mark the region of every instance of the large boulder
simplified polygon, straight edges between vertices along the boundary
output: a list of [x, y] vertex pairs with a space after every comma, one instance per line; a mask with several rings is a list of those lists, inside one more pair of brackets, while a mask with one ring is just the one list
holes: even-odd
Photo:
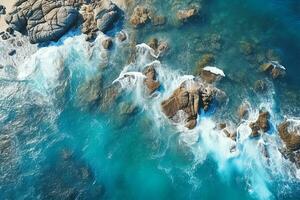
[[197, 81], [193, 80], [187, 80], [181, 84], [179, 88], [177, 88], [169, 98], [161, 103], [162, 110], [166, 116], [175, 122], [182, 122], [182, 118], [183, 119], [187, 128], [192, 129], [196, 126], [197, 122], [197, 117], [199, 109], [202, 108], [205, 110], [207, 110], [212, 99], [213, 93], [213, 89], [212, 89]]
[[251, 135], [252, 137], [256, 137], [260, 135], [259, 131], [267, 132], [270, 128], [270, 124], [269, 121], [270, 115], [268, 111], [260, 111], [259, 114], [257, 121], [250, 123], [249, 127], [253, 130], [252, 131]]
[[186, 9], [178, 10], [176, 14], [177, 19], [181, 21], [185, 21], [192, 17], [196, 16], [197, 14], [198, 16], [199, 8], [200, 7], [193, 6], [191, 7]]
[[160, 84], [157, 80], [156, 76], [157, 76], [155, 68], [153, 66], [149, 66], [147, 67], [146, 67], [143, 73], [146, 77], [144, 81], [145, 84], [148, 90], [148, 93], [151, 94], [155, 92], [160, 86]]
[[58, 1], [28, 0], [18, 0], [15, 4], [13, 8], [12, 12], [10, 12], [6, 18], [7, 23], [14, 29], [18, 31], [23, 33], [27, 33], [32, 43], [38, 43], [57, 40], [63, 35], [74, 25], [77, 20], [78, 14], [76, 7], [80, 5], [75, 1]]
[[273, 79], [276, 79], [284, 76], [286, 72], [285, 73], [286, 69], [284, 66], [283, 66], [277, 61], [270, 61], [270, 62], [262, 64], [261, 66], [261, 70], [265, 72], [270, 73]]
[[291, 123], [288, 121], [284, 121], [286, 122], [282, 122], [278, 127], [278, 131], [281, 139], [282, 139], [286, 146], [288, 150], [293, 151], [299, 150], [300, 148], [300, 130], [294, 129], [291, 127]]

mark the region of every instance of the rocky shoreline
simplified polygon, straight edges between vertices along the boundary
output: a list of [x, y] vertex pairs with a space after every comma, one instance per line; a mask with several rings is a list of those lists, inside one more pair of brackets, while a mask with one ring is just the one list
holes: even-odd
[[[138, 29], [148, 24], [155, 26], [163, 26], [168, 20], [165, 16], [157, 15], [149, 8], [145, 6], [137, 5], [130, 8], [128, 12], [124, 10], [124, 2], [118, 4], [108, 0], [91, 1], [77, 0], [52, 1], [36, 0], [17, 0], [10, 12], [0, 6], [0, 14], [6, 14], [5, 19], [9, 27], [5, 32], [1, 32], [1, 38], [9, 43], [8, 56], [15, 56], [14, 60], [19, 59], [19, 55], [26, 57], [26, 51], [23, 52], [19, 50], [24, 46], [29, 47], [29, 42], [37, 45], [31, 45], [30, 53], [37, 51], [39, 44], [47, 44], [53, 41], [57, 41], [72, 29], [79, 29], [81, 33], [85, 34], [85, 39], [92, 43], [102, 31], [108, 37], [101, 42], [102, 47], [106, 50], [113, 48], [113, 42], [112, 37], [116, 37], [118, 41], [123, 42], [128, 39], [133, 46], [132, 51], [135, 51], [135, 41], [122, 30], [119, 30], [118, 24], [127, 19], [133, 29]], [[209, 66], [214, 64], [215, 56], [213, 53], [206, 53], [201, 58], [197, 64], [195, 78], [181, 83], [179, 87], [173, 91], [172, 95], [160, 102], [162, 111], [169, 120], [176, 123], [184, 123], [184, 126], [191, 130], [197, 126], [197, 121], [201, 118], [200, 111], [208, 112], [214, 101], [218, 101], [217, 96], [226, 96], [214, 84], [226, 75], [217, 72], [211, 69], [219, 69]], [[282, 154], [300, 168], [300, 130], [299, 125], [293, 125], [292, 122], [285, 121], [278, 125], [277, 130], [282, 142]], [[97, 104], [101, 104], [101, 111], [107, 111], [112, 102], [119, 96], [119, 89], [116, 85], [107, 88], [103, 91], [92, 84], [102, 82], [101, 78], [87, 82], [88, 84], [79, 89], [79, 93], [85, 93], [92, 88], [91, 97], [87, 103]], [[270, 122], [270, 113], [266, 110], [262, 109], [259, 113], [257, 120], [249, 123], [252, 132], [248, 137], [254, 140], [265, 134], [271, 129]], [[141, 72], [144, 76], [143, 82], [149, 96], [158, 91], [161, 86], [159, 75], [154, 66], [148, 66]], [[261, 71], [266, 73], [274, 79], [282, 78], [285, 74], [285, 69], [278, 61], [269, 59], [260, 59], [255, 61], [261, 65]], [[176, 15], [178, 22], [183, 24], [192, 19], [198, 16], [201, 11], [201, 7], [192, 5], [189, 7], [177, 10]], [[154, 39], [148, 43], [152, 53], [158, 58], [162, 56], [168, 50], [169, 46], [167, 42]], [[243, 55], [249, 59], [256, 59], [260, 56], [253, 55], [253, 45], [243, 41], [240, 48]], [[237, 137], [237, 131], [230, 131], [225, 123], [221, 123], [220, 128], [225, 134], [235, 142]], [[210, 43], [212, 49], [216, 49], [220, 48], [220, 38], [215, 35], [202, 43]], [[247, 114], [248, 110], [247, 105], [239, 109], [240, 120], [247, 120]], [[262, 92], [266, 91], [267, 85], [261, 80], [255, 83], [256, 90]], [[136, 110], [130, 106], [125, 106], [125, 114], [132, 113]], [[117, 34], [112, 34], [108, 32], [116, 30]], [[28, 42], [24, 42], [22, 38], [26, 36]], [[271, 54], [269, 57], [274, 58]]]

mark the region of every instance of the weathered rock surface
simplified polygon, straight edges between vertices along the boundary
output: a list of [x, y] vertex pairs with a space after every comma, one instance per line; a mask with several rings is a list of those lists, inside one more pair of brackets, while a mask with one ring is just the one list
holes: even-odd
[[207, 65], [213, 64], [213, 63], [215, 60], [215, 56], [213, 54], [207, 53], [206, 54], [205, 53], [197, 63], [196, 67], [196, 71], [197, 75], [200, 75], [204, 67], [209, 66]]
[[130, 18], [130, 22], [133, 26], [138, 27], [138, 26], [146, 24], [150, 19], [150, 10], [146, 7], [138, 5], [138, 6], [135, 7], [132, 15]]
[[183, 119], [187, 128], [192, 129], [196, 126], [197, 122], [197, 118], [198, 112], [201, 107], [205, 110], [207, 110], [211, 101], [213, 97], [213, 89], [203, 84], [193, 80], [189, 80], [182, 83], [179, 88], [177, 88], [169, 98], [161, 103], [162, 109], [164, 113], [167, 117], [171, 119], [175, 122], [182, 122]]
[[273, 79], [276, 79], [284, 76], [285, 75], [285, 71], [286, 69], [280, 64], [278, 63], [280, 62], [275, 61], [271, 61], [267, 63], [261, 65], [261, 70], [265, 72], [270, 73]]
[[110, 49], [112, 47], [113, 43], [111, 38], [106, 38], [102, 41], [102, 45], [104, 49]]
[[286, 121], [282, 123], [278, 126], [278, 131], [281, 139], [282, 139], [286, 146], [288, 150], [293, 151], [295, 151], [300, 149], [300, 131], [296, 129], [294, 129], [290, 127], [291, 125], [289, 121]]
[[149, 46], [154, 50], [156, 54], [161, 55], [165, 53], [168, 49], [168, 43], [164, 41], [160, 41], [156, 38], [151, 38], [148, 43]]
[[185, 21], [192, 17], [196, 16], [197, 14], [198, 16], [199, 8], [200, 7], [192, 6], [191, 8], [179, 10], [176, 14], [177, 19], [181, 21]]
[[285, 121], [280, 124], [279, 124], [277, 128], [279, 133], [280, 138], [281, 138], [285, 145], [285, 148], [281, 150], [281, 153], [288, 159], [292, 162], [295, 163], [298, 168], [300, 168], [300, 128], [298, 124], [298, 126], [294, 126], [294, 124], [289, 121]]
[[160, 84], [157, 80], [156, 76], [157, 76], [155, 68], [153, 66], [149, 66], [147, 67], [146, 67], [143, 73], [146, 77], [144, 81], [145, 84], [148, 90], [149, 94], [151, 94], [157, 90], [160, 86]]
[[255, 91], [261, 93], [266, 92], [266, 91], [268, 87], [267, 83], [263, 80], [257, 80], [256, 82], [255, 80], [254, 87]]
[[252, 130], [251, 136], [254, 137], [256, 137], [260, 135], [259, 131], [267, 132], [270, 128], [269, 120], [270, 116], [269, 112], [265, 111], [260, 111], [259, 116], [256, 122], [251, 122], [249, 126]]
[[[93, 2], [88, 5], [85, 4], [86, 2], [82, 0], [64, 0], [60, 1], [52, 0], [17, 0], [12, 11], [6, 16], [6, 22], [15, 30], [28, 35], [32, 43], [38, 43], [58, 40], [62, 36], [75, 25], [79, 25], [80, 17], [83, 19], [82, 32], [88, 34], [88, 38], [92, 38], [96, 30], [99, 30], [105, 32], [109, 29], [118, 18], [119, 14], [119, 8], [109, 0], [104, 0]], [[82, 5], [81, 13], [78, 12]]]
[[250, 105], [247, 103], [245, 102], [241, 104], [238, 109], [237, 114], [240, 120], [241, 119], [247, 119], [249, 117], [249, 113]]

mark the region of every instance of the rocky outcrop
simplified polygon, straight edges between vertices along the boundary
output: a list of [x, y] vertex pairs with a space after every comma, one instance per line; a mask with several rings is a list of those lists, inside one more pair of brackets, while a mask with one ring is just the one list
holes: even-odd
[[257, 121], [255, 122], [250, 123], [249, 127], [252, 129], [251, 137], [256, 137], [260, 135], [259, 131], [266, 132], [270, 129], [270, 127], [269, 120], [270, 116], [269, 112], [265, 111], [260, 111]]
[[295, 163], [298, 168], [300, 168], [300, 129], [299, 125], [295, 127], [290, 121], [285, 121], [280, 124], [279, 124], [277, 128], [281, 139], [284, 143], [285, 144], [285, 148], [281, 150], [281, 153], [288, 159], [292, 162]]
[[110, 38], [106, 38], [102, 41], [102, 45], [104, 49], [110, 49], [112, 47], [113, 43], [112, 39]]
[[276, 79], [284, 76], [285, 74], [286, 69], [280, 64], [278, 63], [280, 62], [275, 61], [271, 61], [267, 63], [261, 65], [261, 70], [265, 72], [270, 73], [273, 79]]
[[197, 15], [198, 15], [199, 9], [199, 7], [193, 6], [190, 8], [179, 10], [177, 11], [176, 15], [177, 19], [181, 21], [185, 21]]
[[150, 20], [150, 10], [146, 7], [138, 5], [138, 6], [135, 7], [133, 13], [130, 18], [130, 22], [133, 26], [137, 27], [145, 24]]
[[156, 76], [157, 76], [155, 69], [153, 66], [149, 66], [147, 67], [146, 67], [143, 73], [146, 77], [144, 81], [145, 84], [148, 90], [148, 93], [151, 94], [155, 92], [160, 86], [160, 84], [157, 80]]
[[161, 103], [162, 110], [166, 116], [175, 122], [184, 122], [187, 128], [192, 129], [196, 126], [197, 122], [197, 117], [199, 109], [202, 108], [205, 110], [207, 110], [213, 97], [213, 89], [197, 81], [189, 80], [182, 83], [179, 88], [177, 88], [169, 98]]
[[[104, 0], [93, 2], [88, 5], [82, 0], [64, 0], [60, 1], [52, 0], [18, 0], [13, 8], [12, 12], [7, 15], [6, 20], [9, 25], [15, 30], [28, 35], [32, 43], [38, 43], [58, 40], [62, 36], [75, 25], [80, 25], [80, 18], [83, 19], [82, 32], [88, 35], [88, 40], [94, 37], [96, 31], [99, 30], [105, 33], [107, 31], [112, 27], [114, 23], [120, 16], [118, 7], [109, 0]], [[80, 7], [81, 9], [79, 14]]]
[[239, 107], [237, 113], [237, 114], [240, 120], [241, 119], [247, 119], [249, 116], [249, 111], [250, 107], [249, 103], [245, 102], [243, 102]]
[[148, 43], [148, 47], [149, 46], [156, 52], [154, 53], [160, 55], [165, 53], [168, 49], [168, 43], [164, 41], [160, 41], [156, 38], [151, 38]]
[[200, 75], [204, 67], [208, 66], [209, 65], [213, 64], [213, 63], [215, 60], [215, 56], [213, 54], [207, 53], [206, 54], [205, 53], [197, 63], [196, 67], [196, 71], [197, 75]]
[[71, 28], [76, 22], [78, 17], [78, 12], [76, 8], [81, 4], [74, 1], [55, 1], [33, 0], [17, 0], [12, 11], [6, 18], [7, 23], [14, 29], [22, 33], [27, 33], [31, 42], [36, 43], [57, 40]]
[[263, 80], [257, 80], [256, 82], [255, 80], [254, 86], [254, 90], [257, 92], [261, 93], [266, 92], [266, 91], [268, 88], [268, 87], [267, 83]]
[[293, 151], [299, 150], [300, 148], [300, 131], [296, 129], [291, 128], [291, 123], [288, 121], [284, 121], [286, 122], [282, 122], [278, 127], [278, 131], [281, 139], [282, 139], [286, 146], [288, 150]]

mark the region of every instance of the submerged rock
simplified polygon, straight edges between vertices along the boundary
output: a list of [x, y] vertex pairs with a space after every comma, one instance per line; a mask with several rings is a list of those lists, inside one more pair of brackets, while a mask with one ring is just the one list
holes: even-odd
[[127, 38], [127, 36], [125, 32], [121, 31], [120, 31], [117, 35], [118, 40], [122, 42], [123, 40], [124, 42]]
[[156, 38], [151, 38], [148, 43], [148, 47], [149, 46], [154, 50], [156, 54], [161, 55], [165, 53], [168, 49], [168, 43], [164, 41], [160, 41]]
[[148, 89], [149, 94], [151, 94], [157, 90], [160, 86], [160, 84], [157, 80], [156, 76], [157, 76], [155, 69], [153, 66], [149, 66], [147, 67], [146, 67], [143, 73], [146, 77], [144, 81], [144, 82]]
[[259, 114], [257, 121], [255, 122], [250, 123], [249, 127], [253, 130], [252, 131], [251, 135], [252, 137], [256, 137], [260, 135], [259, 131], [267, 132], [270, 128], [269, 120], [270, 116], [269, 112], [267, 111], [260, 111]]
[[244, 102], [245, 103], [242, 103], [238, 109], [237, 113], [240, 120], [241, 119], [247, 119], [249, 116], [249, 112], [250, 106], [249, 104]]
[[241, 53], [242, 53], [247, 56], [248, 56], [254, 53], [254, 47], [252, 43], [245, 41], [241, 41], [240, 44], [240, 49]]
[[256, 82], [255, 80], [254, 87], [255, 91], [261, 93], [266, 92], [266, 91], [268, 87], [267, 83], [263, 80], [257, 80]]
[[156, 26], [160, 26], [165, 24], [166, 22], [166, 17], [162, 16], [152, 16], [151, 20], [152, 24], [152, 25]]
[[210, 53], [205, 53], [207, 54], [204, 54], [198, 62], [196, 67], [197, 75], [200, 75], [204, 67], [209, 66], [207, 65], [213, 64], [214, 60], [215, 62], [215, 57], [214, 55]]
[[138, 27], [138, 26], [146, 24], [150, 19], [150, 10], [146, 7], [138, 5], [138, 6], [135, 7], [132, 15], [130, 18], [130, 22], [133, 26]]
[[181, 21], [185, 21], [192, 17], [196, 16], [197, 14], [198, 16], [199, 10], [200, 8], [195, 6], [191, 6], [193, 7], [186, 9], [178, 10], [176, 14], [177, 19]]

